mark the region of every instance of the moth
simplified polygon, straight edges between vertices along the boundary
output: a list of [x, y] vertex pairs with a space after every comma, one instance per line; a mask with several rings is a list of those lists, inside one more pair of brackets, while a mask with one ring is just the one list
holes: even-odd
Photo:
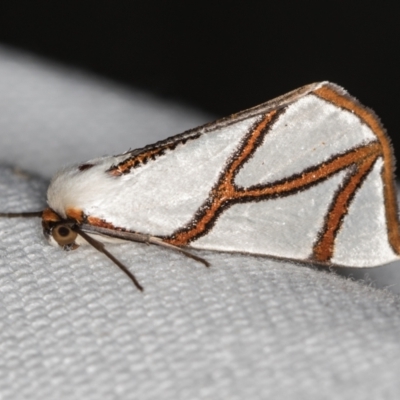
[[198, 249], [247, 253], [333, 266], [371, 267], [399, 259], [400, 243], [394, 175], [394, 160], [388, 136], [374, 112], [362, 105], [342, 88], [327, 81], [308, 85], [260, 105], [145, 147], [114, 156], [102, 157], [63, 169], [54, 176], [47, 191], [48, 209], [31, 213], [1, 213], [2, 217], [41, 216], [44, 234], [52, 245], [71, 250], [88, 243], [106, 255], [130, 277], [138, 289], [143, 289], [132, 273], [104, 247], [104, 243], [117, 240], [145, 242], [174, 249], [209, 266], [208, 262], [189, 250]]

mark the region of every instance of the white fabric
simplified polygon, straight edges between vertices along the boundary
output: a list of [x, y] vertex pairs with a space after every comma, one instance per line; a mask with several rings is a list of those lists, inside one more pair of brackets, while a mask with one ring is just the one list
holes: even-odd
[[[0, 219], [0, 399], [186, 399], [398, 399], [400, 395], [400, 328], [398, 264], [369, 270], [370, 277], [390, 290], [376, 289], [362, 282], [355, 282], [333, 273], [264, 258], [209, 252], [198, 252], [212, 263], [210, 269], [168, 250], [137, 244], [108, 245], [109, 250], [127, 264], [146, 289], [140, 294], [121, 271], [93, 249], [86, 247], [67, 253], [48, 245], [42, 235], [39, 220]], [[206, 121], [205, 116], [173, 104], [165, 104], [142, 93], [132, 92], [108, 82], [102, 82], [78, 73], [42, 63], [29, 56], [22, 56], [3, 48], [0, 52], [0, 203], [2, 211], [37, 209], [43, 207], [48, 178], [63, 165], [144, 145]], [[28, 177], [14, 166], [34, 173]]]

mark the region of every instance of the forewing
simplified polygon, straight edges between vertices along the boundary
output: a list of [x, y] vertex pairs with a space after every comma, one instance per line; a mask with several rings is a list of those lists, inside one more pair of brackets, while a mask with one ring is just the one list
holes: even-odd
[[176, 233], [171, 242], [176, 244], [187, 241], [197, 248], [247, 252], [321, 263], [350, 266], [374, 266], [398, 259], [399, 245], [397, 210], [393, 177], [393, 161], [389, 141], [378, 119], [373, 112], [363, 106], [338, 86], [323, 82], [318, 86], [276, 109], [276, 113], [261, 136], [244, 143], [236, 155], [240, 162], [225, 169], [216, 186], [215, 193], [223, 192], [230, 180], [229, 190], [225, 190], [225, 200], [221, 202], [215, 197], [208, 201], [208, 209], [199, 214], [192, 224], [197, 227], [203, 225], [205, 229], [186, 228]]
[[152, 235], [174, 246], [191, 246], [196, 248], [244, 252], [330, 264], [357, 266], [371, 266], [397, 259], [399, 251], [399, 232], [393, 176], [393, 161], [389, 141], [376, 115], [334, 84], [324, 82], [306, 86], [279, 98], [221, 120], [122, 155], [95, 160], [63, 171], [53, 181], [49, 189], [49, 204], [59, 215], [76, 219], [93, 226]]

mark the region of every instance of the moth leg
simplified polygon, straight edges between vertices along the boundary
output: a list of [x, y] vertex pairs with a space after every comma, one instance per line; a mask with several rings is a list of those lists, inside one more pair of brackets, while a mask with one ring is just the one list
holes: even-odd
[[112, 261], [131, 279], [133, 283], [137, 288], [138, 290], [143, 291], [143, 287], [139, 283], [133, 274], [129, 270], [126, 266], [110, 253], [108, 252], [103, 243], [93, 238], [89, 235], [76, 226], [71, 228], [76, 232], [82, 237], [91, 245], [97, 250], [104, 254]]
[[83, 224], [81, 227], [84, 231], [95, 234], [102, 234], [111, 237], [138, 242], [157, 245], [163, 247], [168, 248], [181, 253], [188, 257], [193, 259], [203, 264], [207, 267], [210, 266], [209, 262], [202, 258], [193, 254], [190, 252], [180, 247], [176, 246], [166, 243], [159, 238], [145, 234], [135, 233], [137, 232], [131, 232], [119, 231], [111, 229], [100, 227], [93, 226], [88, 224]]
[[175, 250], [183, 254], [189, 258], [191, 258], [203, 264], [207, 267], [211, 266], [210, 265], [208, 261], [200, 257], [195, 255], [188, 251], [180, 247], [175, 246], [164, 242], [160, 239], [156, 237], [149, 236], [148, 239], [148, 243], [154, 244], [159, 246], [164, 247]]

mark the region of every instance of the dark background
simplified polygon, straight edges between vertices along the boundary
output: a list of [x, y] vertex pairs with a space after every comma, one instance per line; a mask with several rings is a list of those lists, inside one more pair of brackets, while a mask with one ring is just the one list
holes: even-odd
[[119, 81], [130, 86], [148, 90], [158, 95], [187, 103], [219, 116], [223, 116], [257, 104], [305, 84], [322, 80], [329, 80], [342, 85], [365, 104], [373, 108], [382, 119], [395, 145], [400, 160], [400, 122], [398, 118], [400, 80], [399, 14], [396, 2], [340, 1], [293, 1], [189, 2], [167, 1], [140, 2], [128, 1], [6, 1], [0, 2], [0, 42]]

